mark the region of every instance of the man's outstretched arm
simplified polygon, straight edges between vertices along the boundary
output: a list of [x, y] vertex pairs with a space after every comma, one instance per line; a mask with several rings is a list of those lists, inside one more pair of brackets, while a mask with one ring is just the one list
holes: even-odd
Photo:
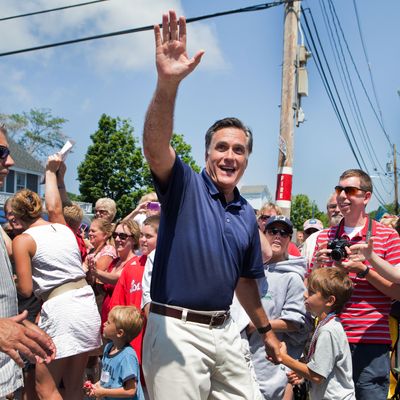
[[200, 51], [193, 57], [189, 59], [186, 52], [186, 22], [184, 17], [177, 18], [174, 11], [169, 11], [169, 15], [165, 13], [162, 18], [162, 32], [157, 24], [154, 28], [156, 51], [156, 63], [158, 75], [157, 86], [147, 112], [144, 125], [143, 140], [144, 153], [152, 171], [162, 185], [167, 184], [175, 159], [175, 153], [170, 144], [173, 131], [173, 117], [176, 98], [179, 84], [185, 77], [193, 71], [200, 61], [204, 51]]
[[0, 351], [5, 353], [11, 357], [19, 366], [23, 367], [24, 363], [21, 357], [22, 354], [33, 363], [38, 362], [44, 362], [49, 363], [54, 359], [56, 352], [54, 344], [50, 337], [43, 331], [35, 325], [26, 320], [28, 314], [25, 310], [23, 313], [11, 318], [0, 318]]

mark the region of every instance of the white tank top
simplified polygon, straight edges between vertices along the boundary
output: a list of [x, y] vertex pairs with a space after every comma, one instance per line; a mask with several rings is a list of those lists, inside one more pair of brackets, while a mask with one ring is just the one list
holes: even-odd
[[81, 256], [76, 238], [71, 229], [62, 224], [54, 223], [34, 227], [27, 229], [24, 233], [29, 234], [36, 243], [36, 252], [32, 259], [32, 269], [33, 291], [36, 297], [41, 298], [42, 293], [45, 293], [69, 281], [75, 281], [85, 277], [85, 274], [82, 267]]

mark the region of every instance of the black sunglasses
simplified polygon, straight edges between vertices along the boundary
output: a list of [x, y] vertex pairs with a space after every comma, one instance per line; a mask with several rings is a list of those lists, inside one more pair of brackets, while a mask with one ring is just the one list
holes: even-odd
[[129, 235], [125, 233], [113, 232], [112, 236], [115, 240], [118, 236], [121, 240], [125, 240], [129, 237], [132, 237], [132, 235]]
[[0, 146], [0, 159], [4, 160], [5, 159], [9, 156], [10, 152], [9, 148], [5, 146], [1, 145]]
[[290, 233], [287, 231], [283, 229], [273, 228], [269, 228], [265, 230], [271, 235], [277, 235], [279, 233], [282, 238], [286, 238], [290, 236]]
[[268, 220], [271, 216], [269, 215], [261, 215], [260, 214], [259, 219], [264, 221]]
[[345, 187], [338, 185], [336, 186], [335, 187], [335, 191], [337, 195], [339, 195], [343, 192], [341, 191], [345, 191], [345, 194], [348, 195], [352, 196], [356, 195], [358, 191], [368, 192], [367, 191], [367, 190], [353, 186], [347, 186]]

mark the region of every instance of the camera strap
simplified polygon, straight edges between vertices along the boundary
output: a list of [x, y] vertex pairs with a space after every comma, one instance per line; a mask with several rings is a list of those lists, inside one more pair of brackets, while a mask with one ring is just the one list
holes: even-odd
[[[366, 242], [367, 244], [370, 238], [371, 238], [372, 232], [373, 220], [372, 218], [368, 216], [368, 228], [366, 236]], [[342, 229], [343, 228], [344, 230], [344, 219], [343, 217], [338, 226], [338, 229], [336, 230], [335, 239], [339, 239], [339, 233]]]

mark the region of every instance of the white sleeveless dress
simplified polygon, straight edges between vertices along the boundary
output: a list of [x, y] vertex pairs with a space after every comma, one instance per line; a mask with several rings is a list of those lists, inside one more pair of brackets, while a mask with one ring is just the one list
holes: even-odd
[[[101, 345], [100, 326], [101, 322], [92, 288], [88, 285], [82, 288], [70, 290], [44, 302], [41, 311], [39, 325], [54, 341], [56, 348], [56, 360], [96, 349]], [[81, 262], [81, 258], [76, 239], [73, 233], [67, 226], [55, 223], [30, 228], [24, 232], [32, 237], [36, 244], [36, 252], [32, 260], [32, 277], [34, 294], [39, 298], [59, 286], [70, 281], [76, 281], [85, 277]]]

